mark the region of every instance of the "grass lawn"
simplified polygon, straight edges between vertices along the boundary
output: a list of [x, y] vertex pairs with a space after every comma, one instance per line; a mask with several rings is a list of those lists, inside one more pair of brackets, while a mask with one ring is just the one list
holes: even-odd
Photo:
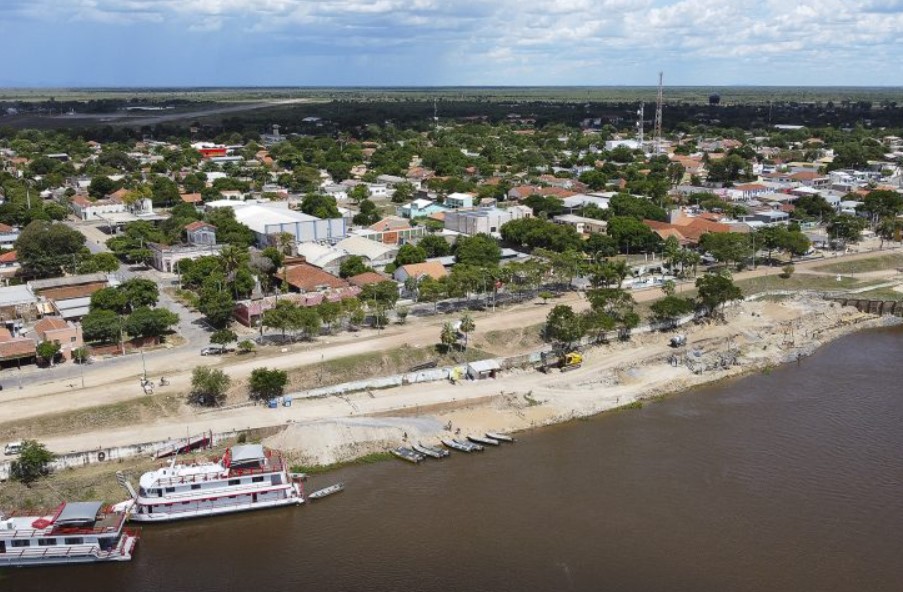
[[788, 278], [783, 278], [778, 275], [765, 276], [740, 280], [735, 282], [743, 291], [744, 296], [772, 290], [822, 290], [829, 291], [850, 289], [864, 286], [869, 284], [850, 277], [842, 277], [839, 282], [833, 277], [802, 274], [795, 274]]
[[864, 299], [890, 301], [903, 301], [903, 292], [897, 291], [888, 287], [883, 288], [879, 288], [857, 294], [856, 297]]
[[903, 267], [903, 254], [898, 253], [894, 253], [852, 261], [842, 261], [814, 267], [813, 269], [817, 271], [845, 274], [859, 273], [892, 269], [899, 267]]

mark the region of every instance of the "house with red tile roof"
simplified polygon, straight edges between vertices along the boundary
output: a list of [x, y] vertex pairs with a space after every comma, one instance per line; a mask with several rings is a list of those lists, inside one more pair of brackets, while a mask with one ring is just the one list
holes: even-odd
[[345, 280], [331, 274], [316, 266], [304, 262], [286, 265], [277, 277], [286, 284], [294, 291], [302, 293], [323, 292], [349, 287], [349, 283]]
[[29, 363], [34, 361], [36, 357], [36, 345], [33, 339], [26, 337], [13, 337], [9, 330], [4, 327], [0, 327], [0, 362], [6, 362]]
[[45, 317], [36, 324], [34, 328], [38, 342], [48, 341], [59, 344], [61, 348], [60, 353], [65, 360], [70, 360], [73, 355], [73, 351], [84, 346], [80, 325], [70, 323], [59, 317]]
[[367, 271], [347, 278], [347, 281], [353, 286], [361, 287], [372, 284], [377, 284], [386, 281], [391, 281], [389, 278], [379, 273], [372, 271]]
[[397, 268], [394, 274], [394, 279], [399, 282], [403, 282], [409, 277], [421, 278], [427, 276], [437, 280], [449, 274], [443, 265], [437, 261], [428, 261], [422, 263], [403, 265]]
[[21, 267], [17, 259], [17, 254], [15, 250], [0, 253], [0, 278], [8, 279], [16, 275]]

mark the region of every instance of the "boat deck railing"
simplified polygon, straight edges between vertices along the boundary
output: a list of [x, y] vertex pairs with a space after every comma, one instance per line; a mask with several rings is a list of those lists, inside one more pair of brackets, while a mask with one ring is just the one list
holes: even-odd
[[4, 555], [8, 557], [24, 559], [60, 559], [93, 556], [103, 560], [117, 555], [124, 556], [127, 552], [127, 545], [130, 540], [138, 538], [139, 534], [136, 529], [125, 529], [116, 546], [108, 551], [101, 550], [98, 544], [94, 543], [66, 546], [30, 547], [19, 550], [9, 547]]

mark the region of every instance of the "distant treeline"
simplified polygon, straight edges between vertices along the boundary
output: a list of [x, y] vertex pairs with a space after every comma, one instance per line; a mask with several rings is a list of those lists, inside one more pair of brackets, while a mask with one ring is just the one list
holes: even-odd
[[[349, 134], [359, 137], [368, 125], [391, 126], [405, 129], [426, 130], [434, 125], [434, 108], [441, 123], [469, 121], [497, 124], [506, 120], [514, 125], [542, 127], [552, 124], [578, 126], [587, 122], [620, 130], [632, 129], [637, 117], [638, 103], [632, 101], [579, 103], [568, 101], [534, 100], [505, 101], [486, 98], [478, 100], [455, 99], [429, 100], [411, 98], [402, 100], [338, 100], [275, 106], [227, 116], [165, 123], [137, 128], [99, 123], [95, 126], [66, 127], [62, 130], [76, 137], [104, 142], [154, 137], [160, 139], [182, 138], [211, 139], [226, 133], [252, 138], [270, 131], [273, 124], [279, 124], [283, 134], [295, 133], [333, 136]], [[664, 127], [667, 132], [683, 131], [689, 133], [700, 128], [724, 128], [745, 130], [768, 129], [778, 124], [802, 125], [811, 128], [903, 128], [903, 104], [890, 100], [879, 101], [808, 102], [776, 101], [769, 104], [701, 104], [685, 102], [666, 102], [664, 110]], [[106, 99], [87, 103], [73, 102], [71, 107], [80, 112], [104, 113], [139, 104], [152, 104], [145, 101]], [[52, 107], [56, 113], [70, 105], [54, 101], [28, 103], [26, 108], [32, 111]], [[655, 104], [647, 103], [645, 113], [647, 130], [651, 130]], [[164, 104], [184, 107], [189, 101], [172, 99]], [[0, 136], [9, 137], [16, 132], [8, 128], [0, 128]], [[65, 125], [64, 120], [57, 120], [57, 125]]]

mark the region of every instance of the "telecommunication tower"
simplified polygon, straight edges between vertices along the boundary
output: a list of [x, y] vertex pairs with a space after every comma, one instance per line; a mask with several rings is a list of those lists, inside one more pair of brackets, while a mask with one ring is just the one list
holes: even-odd
[[638, 118], [636, 125], [637, 131], [637, 139], [638, 147], [642, 149], [644, 141], [644, 103], [640, 102], [639, 108], [637, 112]]
[[659, 71], [659, 77], [658, 90], [656, 106], [656, 112], [654, 126], [653, 150], [655, 154], [660, 154], [662, 151], [662, 128], [663, 106], [663, 72]]

